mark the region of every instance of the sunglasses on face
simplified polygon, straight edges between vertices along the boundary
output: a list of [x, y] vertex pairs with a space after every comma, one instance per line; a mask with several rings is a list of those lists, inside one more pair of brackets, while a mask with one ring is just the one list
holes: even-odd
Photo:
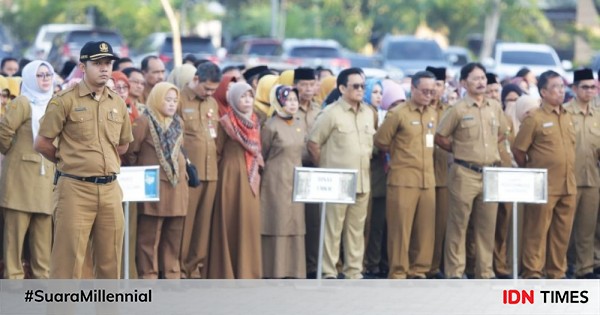
[[358, 90], [360, 89], [365, 90], [365, 86], [366, 87], [364, 83], [362, 84], [358, 83], [354, 83], [354, 84], [347, 85], [350, 87], [354, 89], [354, 90]]

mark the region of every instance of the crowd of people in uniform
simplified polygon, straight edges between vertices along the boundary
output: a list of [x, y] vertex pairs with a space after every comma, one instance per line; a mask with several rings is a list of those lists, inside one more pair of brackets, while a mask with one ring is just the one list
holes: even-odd
[[[61, 78], [49, 63], [41, 59], [23, 63], [10, 58], [1, 61], [0, 152], [3, 156], [0, 182], [3, 276], [9, 279], [75, 279], [86, 278], [115, 279], [123, 276], [123, 254], [131, 257], [130, 277], [144, 279], [297, 279], [317, 277], [320, 216], [319, 204], [292, 202], [295, 166], [357, 170], [355, 204], [326, 204], [322, 276], [327, 279], [511, 278], [512, 228], [519, 229], [519, 275], [524, 278], [600, 278], [599, 188], [600, 120], [597, 97], [598, 86], [591, 69], [576, 70], [571, 88], [574, 97], [568, 101], [566, 81], [557, 73], [548, 70], [537, 77], [526, 68], [502, 83], [479, 63], [465, 64], [457, 81], [447, 80], [445, 68], [426, 67], [402, 83], [392, 79], [367, 78], [360, 68], [346, 68], [336, 75], [326, 68], [300, 68], [278, 72], [265, 65], [244, 69], [234, 66], [221, 69], [210, 61], [187, 58], [166, 77], [165, 65], [156, 55], [145, 58], [138, 69], [128, 58], [117, 58], [108, 42], [88, 42], [81, 50], [79, 64], [71, 63]], [[528, 204], [512, 210], [512, 204], [483, 202], [483, 168], [496, 166], [548, 169], [548, 201], [543, 204]], [[144, 166], [159, 165], [159, 202], [139, 202], [130, 208], [129, 228], [130, 252], [123, 253], [124, 230], [123, 193], [116, 179], [121, 166]], [[200, 185], [189, 185], [188, 166], [195, 165]], [[512, 215], [519, 215], [519, 227], [512, 227]]]

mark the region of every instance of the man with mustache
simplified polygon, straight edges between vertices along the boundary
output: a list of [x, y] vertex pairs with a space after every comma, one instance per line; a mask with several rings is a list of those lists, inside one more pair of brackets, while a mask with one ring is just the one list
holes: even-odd
[[501, 106], [498, 101], [485, 97], [487, 83], [485, 67], [478, 63], [469, 63], [461, 69], [460, 80], [467, 93], [466, 97], [446, 111], [439, 124], [434, 142], [443, 149], [454, 154], [454, 164], [450, 167], [449, 184], [449, 206], [444, 256], [446, 278], [462, 278], [465, 270], [465, 240], [469, 220], [473, 220], [475, 251], [475, 277], [481, 279], [494, 278], [493, 262], [494, 235], [497, 210], [497, 203], [483, 203], [483, 167], [498, 165], [500, 158], [497, 145], [507, 127]]

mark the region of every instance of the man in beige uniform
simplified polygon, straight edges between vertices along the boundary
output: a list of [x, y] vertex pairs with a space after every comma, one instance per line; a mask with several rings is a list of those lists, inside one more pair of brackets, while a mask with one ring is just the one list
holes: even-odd
[[434, 74], [427, 71], [415, 73], [411, 82], [411, 100], [390, 110], [375, 136], [375, 145], [382, 150], [389, 152], [391, 157], [390, 168], [387, 179], [387, 191], [386, 216], [388, 227], [388, 236], [387, 240], [389, 263], [389, 279], [417, 278], [424, 279], [431, 268], [435, 230], [431, 228], [435, 223], [435, 180], [433, 165], [434, 134], [437, 123], [437, 113], [430, 105], [433, 97], [436, 95]]
[[147, 56], [142, 60], [141, 65], [141, 70], [143, 74], [145, 82], [144, 85], [144, 90], [142, 94], [137, 101], [145, 105], [149, 94], [152, 89], [157, 83], [165, 81], [165, 66], [162, 60], [155, 56]]
[[524, 213], [522, 267], [522, 278], [540, 278], [545, 276], [552, 279], [564, 278], [567, 267], [566, 255], [575, 212], [577, 189], [574, 170], [575, 156], [575, 142], [576, 138], [571, 115], [561, 106], [564, 100], [565, 88], [563, 81], [559, 74], [553, 71], [546, 71], [540, 75], [538, 86], [542, 100], [542, 106], [529, 114], [520, 126], [514, 145], [514, 157], [520, 167], [548, 169], [548, 200], [546, 204], [527, 204]]
[[567, 259], [570, 264], [574, 264], [576, 277], [597, 279], [598, 275], [593, 274], [594, 258], [594, 238], [600, 201], [600, 177], [598, 165], [599, 156], [597, 151], [600, 147], [600, 112], [594, 109], [591, 103], [597, 92], [596, 80], [591, 69], [583, 69], [574, 71], [574, 80], [573, 87], [576, 97], [568, 103], [563, 105], [566, 111], [570, 113], [572, 117], [576, 134], [575, 173], [577, 184], [577, 191], [576, 210]]
[[449, 177], [450, 206], [449, 210], [444, 252], [445, 272], [447, 278], [462, 278], [465, 270], [466, 252], [465, 254], [466, 232], [469, 221], [473, 220], [476, 259], [475, 266], [475, 278], [494, 278], [494, 273], [492, 263], [497, 204], [483, 202], [483, 180], [482, 175], [483, 167], [495, 166], [500, 160], [497, 144], [506, 129], [506, 121], [500, 105], [497, 101], [485, 97], [486, 85], [485, 67], [478, 63], [469, 63], [461, 69], [460, 83], [468, 90], [465, 98], [446, 111], [439, 124], [435, 141], [441, 148], [454, 153], [454, 163], [451, 167]]
[[187, 214], [185, 220], [181, 252], [181, 258], [182, 278], [205, 278], [212, 215], [218, 177], [217, 164], [217, 157], [215, 141], [219, 122], [218, 111], [218, 105], [212, 96], [221, 80], [221, 74], [218, 66], [210, 62], [206, 62], [199, 65], [193, 80], [184, 87], [179, 98], [178, 114], [183, 118], [185, 127], [184, 148], [190, 160], [198, 169], [201, 185], [195, 188], [189, 187], [189, 201]]
[[[117, 58], [113, 53], [112, 47], [106, 42], [87, 42], [81, 50], [79, 67], [84, 74], [83, 80], [77, 85], [60, 93], [50, 101], [34, 144], [35, 149], [50, 161], [57, 163], [58, 180], [54, 197], [56, 203], [55, 216], [55, 231], [51, 259], [50, 278], [65, 279], [82, 277], [82, 267], [88, 242], [92, 241], [95, 277], [102, 279], [118, 279], [120, 276], [124, 223], [122, 203], [122, 192], [115, 178], [120, 170], [120, 156], [126, 152], [129, 143], [133, 140], [130, 121], [125, 103], [116, 93], [104, 86], [111, 76], [113, 60]], [[54, 138], [58, 138], [58, 149], [53, 144]]]
[[[298, 68], [294, 70], [294, 87], [298, 90], [299, 104], [299, 109], [296, 115], [307, 134], [307, 138], [310, 131], [321, 108], [313, 99], [317, 92], [316, 85], [316, 75], [314, 70], [310, 68]], [[308, 203], [305, 206], [305, 222], [306, 228], [305, 241], [307, 278], [315, 278], [317, 270], [319, 241], [320, 221], [320, 208], [318, 204]], [[315, 167], [306, 148], [302, 151], [302, 163], [304, 167]]]
[[351, 68], [341, 71], [337, 79], [337, 86], [343, 96], [320, 113], [309, 136], [308, 149], [314, 162], [320, 167], [331, 168], [353, 169], [358, 171], [356, 198], [356, 203], [351, 205], [341, 204], [328, 204], [326, 208], [325, 237], [324, 244], [323, 273], [325, 278], [335, 278], [337, 274], [336, 264], [339, 260], [340, 240], [343, 233], [344, 249], [344, 261], [343, 272], [346, 279], [362, 279], [362, 265], [364, 253], [364, 228], [370, 192], [370, 159], [373, 147], [374, 123], [374, 113], [362, 101], [365, 88], [364, 74], [357, 68]]
[[[441, 268], [441, 264], [443, 256], [443, 245], [446, 229], [446, 225], [448, 210], [448, 190], [447, 186], [449, 161], [451, 157], [449, 153], [436, 145], [433, 152], [434, 160], [435, 192], [435, 235], [431, 268], [427, 275], [430, 278], [440, 279], [444, 278]], [[436, 94], [431, 103], [432, 108], [436, 111], [436, 122], [439, 122], [445, 111], [448, 109], [449, 105], [441, 100], [446, 88], [446, 68], [437, 68], [428, 66], [425, 70], [434, 74], [436, 78], [435, 86]]]

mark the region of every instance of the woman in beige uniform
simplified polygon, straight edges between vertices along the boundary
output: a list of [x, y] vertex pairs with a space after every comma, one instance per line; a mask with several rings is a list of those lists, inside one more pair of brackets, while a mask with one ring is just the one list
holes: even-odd
[[305, 255], [305, 228], [304, 205], [300, 203], [292, 203], [294, 168], [302, 166], [301, 156], [304, 145], [304, 131], [302, 125], [295, 115], [299, 108], [297, 91], [290, 86], [278, 85], [272, 89], [270, 100], [276, 114], [271, 118], [267, 120], [261, 132], [262, 150], [265, 166], [261, 189], [262, 250], [263, 268], [263, 277], [268, 278], [305, 278], [306, 274]]
[[125, 155], [129, 165], [160, 165], [160, 171], [159, 202], [148, 202], [139, 204], [138, 213], [136, 260], [138, 275], [140, 279], [157, 279], [161, 270], [163, 278], [170, 279], [180, 279], [180, 265], [179, 261], [184, 221], [188, 204], [188, 191], [185, 159], [182, 153], [183, 135], [183, 121], [176, 113], [179, 94], [177, 87], [170, 83], [160, 82], [152, 89], [148, 97], [146, 111], [134, 122], [132, 131], [135, 138]]
[[54, 71], [51, 65], [45, 61], [35, 60], [23, 68], [23, 82], [20, 96], [8, 104], [8, 110], [0, 122], [0, 153], [5, 154], [0, 181], [0, 206], [4, 211], [4, 257], [6, 264], [5, 276], [9, 279], [23, 279], [25, 275], [21, 261], [26, 233], [29, 234], [30, 261], [33, 279], [48, 279], [50, 270], [50, 259], [52, 236], [52, 218], [53, 208], [52, 197], [54, 164], [43, 157], [33, 149], [33, 139], [38, 133], [41, 119], [52, 96]]
[[260, 211], [260, 181], [259, 168], [264, 165], [261, 152], [259, 120], [253, 112], [253, 92], [251, 86], [243, 82], [232, 84], [227, 95], [228, 102], [230, 106], [220, 121], [217, 142], [218, 166], [219, 172], [215, 205], [212, 222], [208, 270], [208, 279], [257, 279], [262, 278]]

